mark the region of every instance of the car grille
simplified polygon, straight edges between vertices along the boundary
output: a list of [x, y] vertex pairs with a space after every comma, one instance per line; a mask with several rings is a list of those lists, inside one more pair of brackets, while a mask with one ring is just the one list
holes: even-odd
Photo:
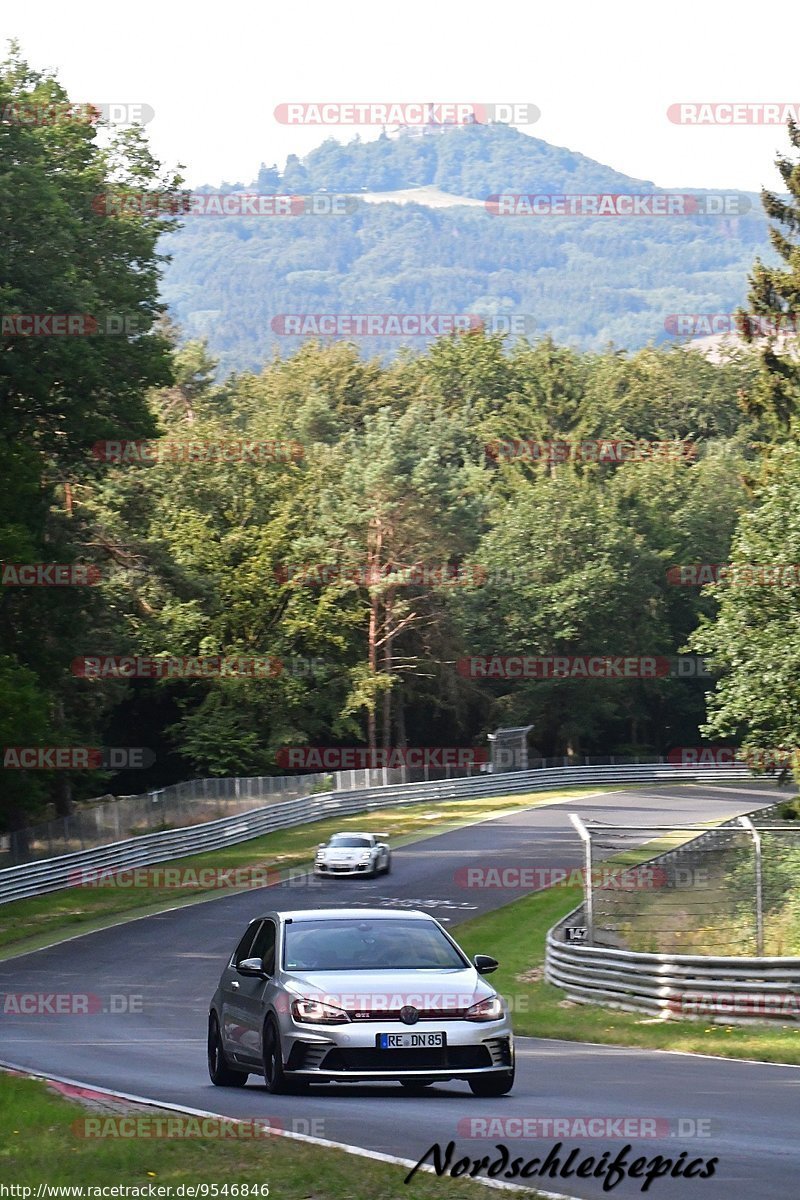
[[[348, 1010], [348, 1014], [354, 1023], [358, 1023], [368, 1021], [401, 1022], [400, 1007], [389, 1010], [385, 1009], [371, 1010]], [[440, 1022], [447, 1020], [463, 1019], [467, 1008], [445, 1008], [418, 1009], [418, 1021], [433, 1020]]]
[[376, 1048], [331, 1048], [320, 1065], [320, 1070], [335, 1072], [383, 1071], [390, 1073], [395, 1070], [418, 1070], [475, 1069], [493, 1066], [492, 1055], [485, 1045], [475, 1046], [448, 1046], [437, 1048], [398, 1049], [387, 1051]]

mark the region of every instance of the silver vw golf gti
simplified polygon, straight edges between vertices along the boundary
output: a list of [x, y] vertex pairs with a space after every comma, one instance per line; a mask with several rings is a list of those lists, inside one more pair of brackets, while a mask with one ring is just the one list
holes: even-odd
[[262, 1074], [270, 1093], [298, 1091], [315, 1082], [396, 1081], [413, 1090], [447, 1079], [464, 1079], [477, 1096], [500, 1096], [510, 1091], [514, 1081], [514, 1043], [507, 1005], [483, 977], [498, 967], [495, 958], [477, 954], [472, 962], [436, 920], [424, 912], [335, 908], [265, 914], [251, 922], [225, 968], [210, 1004], [208, 1031], [208, 1059], [211, 1081], [218, 1086], [244, 1086], [250, 1073]]

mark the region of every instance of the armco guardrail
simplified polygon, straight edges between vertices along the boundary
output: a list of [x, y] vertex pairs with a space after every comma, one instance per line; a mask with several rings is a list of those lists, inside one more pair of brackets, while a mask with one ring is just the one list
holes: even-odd
[[570, 1000], [606, 1005], [630, 1011], [645, 1011], [654, 1016], [696, 1018], [727, 1023], [773, 1018], [783, 1022], [800, 1020], [800, 958], [774, 958], [641, 953], [563, 943], [550, 931], [547, 943], [546, 980], [565, 990]]
[[471, 778], [323, 793], [290, 800], [199, 825], [155, 833], [0, 871], [0, 904], [73, 886], [84, 870], [124, 870], [159, 863], [245, 841], [279, 829], [378, 808], [479, 796], [505, 795], [552, 790], [568, 786], [726, 780], [751, 777], [745, 767], [687, 769], [659, 764], [551, 768], [504, 774], [486, 774]]
[[[583, 923], [583, 908], [581, 904], [549, 930], [546, 945], [545, 980], [565, 991], [568, 999], [668, 1018], [694, 1019], [729, 1024], [772, 1019], [781, 1022], [800, 1021], [800, 958], [637, 952], [614, 947], [565, 942], [565, 928]], [[655, 863], [686, 850], [709, 835], [703, 834], [678, 850], [654, 857], [650, 862]], [[771, 810], [761, 810], [749, 814], [752, 820]]]
[[[418, 764], [349, 768], [308, 775], [245, 777], [218, 777], [187, 780], [138, 795], [97, 798], [78, 805], [70, 813], [31, 826], [9, 830], [0, 835], [0, 869], [92, 849], [146, 834], [201, 824], [317, 792], [356, 790], [392, 785], [441, 781], [481, 774], [479, 763], [460, 765], [424, 761]], [[616, 765], [664, 762], [661, 757], [649, 756], [627, 759], [612, 756], [540, 759], [526, 763], [525, 770], [574, 766]]]

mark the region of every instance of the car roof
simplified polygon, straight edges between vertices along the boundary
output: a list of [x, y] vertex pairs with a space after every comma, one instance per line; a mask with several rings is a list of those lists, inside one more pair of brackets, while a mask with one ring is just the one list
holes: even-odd
[[343, 831], [340, 831], [331, 835], [331, 837], [348, 836], [372, 838], [376, 836], [375, 834], [363, 831], [358, 831], [347, 830]]
[[339, 920], [344, 919], [359, 920], [368, 919], [372, 920], [381, 919], [392, 920], [405, 918], [420, 919], [431, 922], [435, 920], [430, 914], [417, 910], [405, 909], [401, 910], [357, 908], [341, 908], [311, 909], [264, 913], [259, 919], [270, 916], [277, 917], [285, 922], [289, 920], [299, 922], [305, 920]]

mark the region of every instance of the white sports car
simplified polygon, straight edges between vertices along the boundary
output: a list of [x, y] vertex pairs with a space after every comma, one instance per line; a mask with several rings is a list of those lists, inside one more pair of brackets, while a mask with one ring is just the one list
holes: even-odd
[[389, 835], [355, 832], [334, 834], [328, 842], [318, 845], [314, 869], [315, 875], [322, 876], [344, 875], [373, 877], [380, 873], [389, 873], [391, 866], [391, 851], [385, 839]]

